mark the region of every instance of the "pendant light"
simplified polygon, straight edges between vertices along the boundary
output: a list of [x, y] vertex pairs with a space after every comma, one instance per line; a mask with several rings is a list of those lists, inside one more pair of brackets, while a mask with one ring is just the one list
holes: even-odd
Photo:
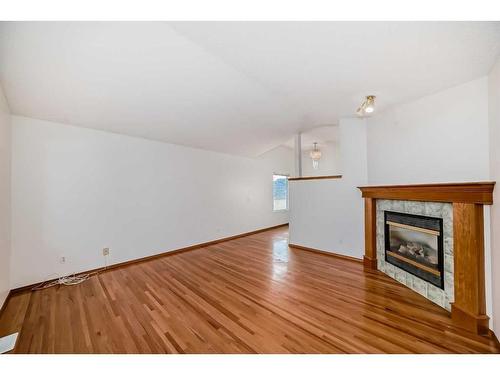
[[314, 142], [313, 145], [313, 150], [310, 151], [310, 156], [312, 160], [313, 166], [313, 167], [316, 171], [319, 167], [319, 161], [321, 158], [322, 154], [320, 150], [319, 150], [317, 146], [317, 142]]

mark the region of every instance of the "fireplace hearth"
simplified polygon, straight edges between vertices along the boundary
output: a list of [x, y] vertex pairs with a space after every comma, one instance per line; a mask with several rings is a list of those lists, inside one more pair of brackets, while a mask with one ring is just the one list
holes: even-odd
[[443, 220], [440, 218], [396, 212], [386, 211], [384, 213], [385, 247], [385, 261], [410, 273], [432, 284], [441, 289], [444, 289], [444, 273], [443, 234]]

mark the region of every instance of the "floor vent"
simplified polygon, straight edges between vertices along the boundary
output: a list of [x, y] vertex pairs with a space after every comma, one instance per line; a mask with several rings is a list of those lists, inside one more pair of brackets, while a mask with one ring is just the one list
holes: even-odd
[[0, 338], [0, 354], [8, 353], [14, 349], [18, 336], [18, 332], [15, 333], [7, 336], [5, 336]]

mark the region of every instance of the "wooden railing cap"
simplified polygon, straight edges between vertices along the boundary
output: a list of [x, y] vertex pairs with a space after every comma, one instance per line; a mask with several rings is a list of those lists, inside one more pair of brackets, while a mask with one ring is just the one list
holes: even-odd
[[291, 181], [310, 180], [332, 179], [338, 179], [342, 178], [342, 175], [330, 175], [328, 176], [318, 176], [300, 177], [289, 177], [288, 180]]

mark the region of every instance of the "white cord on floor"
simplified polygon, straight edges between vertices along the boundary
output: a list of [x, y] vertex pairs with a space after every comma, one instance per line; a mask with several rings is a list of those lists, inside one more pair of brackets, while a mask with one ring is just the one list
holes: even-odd
[[74, 275], [76, 274], [61, 277], [53, 281], [48, 282], [44, 282], [32, 288], [33, 291], [40, 290], [52, 287], [58, 285], [76, 285], [81, 283], [85, 281], [90, 277], [99, 272], [93, 272], [93, 273]]
[[92, 276], [97, 274], [101, 271], [106, 271], [108, 267], [107, 264], [107, 256], [104, 260], [105, 264], [104, 269], [97, 271], [89, 273], [81, 274], [74, 274], [57, 278], [56, 280], [45, 282], [43, 282], [36, 286], [31, 289], [33, 291], [46, 289], [58, 285], [65, 285], [69, 286], [73, 285], [77, 285], [84, 282]]

